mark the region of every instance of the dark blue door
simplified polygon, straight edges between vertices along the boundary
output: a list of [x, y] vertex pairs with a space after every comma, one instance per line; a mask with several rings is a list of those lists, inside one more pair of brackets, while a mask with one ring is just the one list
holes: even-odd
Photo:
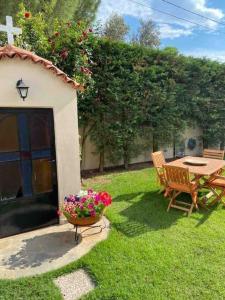
[[53, 114], [51, 109], [0, 109], [0, 237], [3, 237], [58, 223], [58, 218], [57, 213], [58, 203], [57, 182], [55, 148]]

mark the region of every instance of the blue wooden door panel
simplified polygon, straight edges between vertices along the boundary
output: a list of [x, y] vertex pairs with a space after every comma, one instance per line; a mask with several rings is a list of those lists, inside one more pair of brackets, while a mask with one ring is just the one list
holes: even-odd
[[51, 149], [45, 149], [43, 150], [38, 150], [32, 151], [32, 159], [37, 159], [46, 158], [50, 158], [51, 156]]
[[18, 152], [14, 152], [10, 153], [0, 153], [0, 162], [5, 162], [16, 161], [20, 160], [20, 153]]
[[32, 196], [32, 163], [31, 158], [29, 154], [30, 153], [29, 132], [27, 115], [24, 113], [19, 113], [18, 116], [19, 137], [20, 144], [21, 158], [21, 166], [23, 185], [23, 192], [24, 196]]

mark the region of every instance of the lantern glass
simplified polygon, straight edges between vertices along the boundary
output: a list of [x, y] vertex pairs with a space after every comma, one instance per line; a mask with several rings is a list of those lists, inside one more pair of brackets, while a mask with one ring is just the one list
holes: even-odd
[[22, 79], [21, 79], [17, 81], [17, 85], [16, 86], [19, 94], [22, 99], [25, 100], [26, 96], [27, 98], [28, 92], [29, 87], [25, 85]]

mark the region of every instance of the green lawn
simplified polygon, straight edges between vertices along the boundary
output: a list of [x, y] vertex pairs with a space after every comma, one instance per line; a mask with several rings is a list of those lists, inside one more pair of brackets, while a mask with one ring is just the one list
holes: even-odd
[[201, 210], [192, 214], [189, 218], [180, 211], [172, 210], [167, 214], [166, 210], [168, 201], [158, 194], [158, 189], [153, 168], [144, 170], [110, 174], [90, 179], [85, 182], [86, 187], [93, 187], [99, 190], [106, 190], [112, 194], [114, 201], [112, 206], [107, 211], [107, 217], [111, 220], [112, 229], [107, 240], [97, 245], [90, 253], [79, 260], [59, 270], [40, 276], [12, 281], [0, 281], [0, 299], [9, 300], [52, 299], [56, 300], [61, 298], [59, 291], [53, 284], [52, 279], [81, 267], [85, 267], [97, 284], [97, 288], [87, 296], [81, 299], [111, 300], [122, 299], [140, 300], [151, 299], [225, 299], [225, 282], [224, 278], [225, 262], [224, 256], [225, 250], [225, 210], [221, 205], [209, 211]]

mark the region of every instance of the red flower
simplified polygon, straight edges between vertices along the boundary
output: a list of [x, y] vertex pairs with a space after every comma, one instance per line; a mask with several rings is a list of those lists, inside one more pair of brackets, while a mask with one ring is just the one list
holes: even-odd
[[55, 32], [54, 34], [55, 36], [59, 36], [61, 34], [59, 32]]
[[93, 74], [92, 73], [88, 68], [82, 67], [81, 66], [80, 71], [83, 73], [89, 75]]
[[94, 206], [95, 204], [97, 206], [99, 203], [98, 199], [97, 201], [96, 199], [94, 202]]
[[61, 215], [61, 211], [59, 210], [57, 210], [57, 215], [60, 216]]
[[81, 34], [86, 38], [87, 36], [87, 32], [85, 31]]
[[112, 202], [112, 199], [110, 195], [106, 192], [100, 192], [99, 195], [100, 199], [105, 206], [109, 206]]
[[29, 12], [25, 12], [24, 15], [24, 17], [28, 19], [29, 18], [31, 17], [31, 13]]
[[67, 58], [69, 53], [67, 49], [63, 49], [60, 53], [60, 57], [63, 59], [66, 59]]

